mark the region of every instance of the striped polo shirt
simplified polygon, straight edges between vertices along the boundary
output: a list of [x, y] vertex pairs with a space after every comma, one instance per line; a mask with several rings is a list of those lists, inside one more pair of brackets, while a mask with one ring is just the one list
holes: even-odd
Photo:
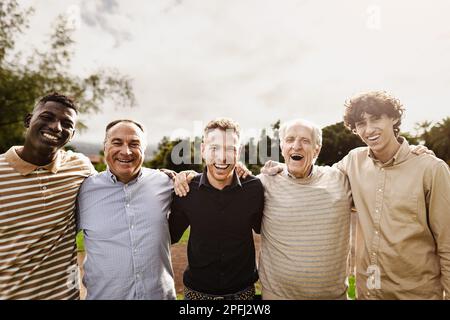
[[275, 176], [259, 175], [265, 189], [265, 205], [261, 233], [261, 248], [259, 274], [262, 286], [262, 294], [264, 299], [346, 299], [346, 283], [350, 238], [350, 215], [351, 195], [348, 181], [343, 173], [334, 168], [314, 166], [310, 176], [303, 179], [297, 179], [289, 175], [286, 170]]
[[40, 167], [26, 162], [19, 157], [16, 151], [17, 147], [12, 147], [4, 154], [0, 155], [0, 299], [79, 299], [75, 238], [76, 232], [74, 213], [76, 197], [81, 184], [85, 178], [95, 172], [88, 158], [83, 155], [69, 151], [59, 151], [55, 160], [50, 164]]

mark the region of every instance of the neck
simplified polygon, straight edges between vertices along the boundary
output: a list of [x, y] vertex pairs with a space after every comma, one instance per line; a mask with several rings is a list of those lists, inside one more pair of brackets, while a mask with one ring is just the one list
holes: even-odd
[[23, 160], [29, 163], [39, 166], [47, 165], [48, 164], [55, 160], [59, 149], [42, 150], [31, 147], [26, 144], [21, 148], [17, 150], [18, 156]]
[[312, 164], [305, 172], [297, 173], [292, 172], [288, 169], [289, 174], [296, 178], [297, 179], [303, 179], [307, 177], [311, 174], [313, 166]]
[[393, 139], [392, 142], [387, 145], [385, 149], [381, 150], [378, 152], [373, 151], [375, 158], [383, 163], [385, 163], [392, 159], [393, 157], [399, 149], [401, 145], [398, 141], [396, 137], [394, 141]]
[[234, 171], [231, 171], [232, 174], [225, 180], [223, 181], [219, 181], [213, 178], [211, 174], [207, 170], [207, 177], [210, 184], [215, 188], [219, 190], [221, 190], [232, 183], [233, 179], [233, 175]]

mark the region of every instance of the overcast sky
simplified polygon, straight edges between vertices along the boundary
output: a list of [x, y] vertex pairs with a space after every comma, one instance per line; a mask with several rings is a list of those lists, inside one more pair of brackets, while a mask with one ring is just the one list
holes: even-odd
[[49, 33], [52, 23], [58, 14], [67, 14], [78, 27], [75, 33], [76, 51], [72, 69], [75, 74], [85, 75], [101, 67], [113, 67], [132, 78], [138, 106], [132, 109], [118, 109], [111, 105], [105, 105], [102, 113], [84, 118], [90, 130], [77, 136], [78, 141], [101, 142], [105, 125], [112, 120], [125, 117], [139, 120], [147, 127], [149, 142], [156, 143], [165, 135], [172, 135], [184, 130], [191, 135], [209, 120], [221, 116], [231, 117], [240, 123], [245, 134], [251, 135], [279, 119], [283, 121], [295, 117], [302, 117], [324, 126], [341, 121], [344, 101], [352, 95], [365, 90], [386, 90], [400, 99], [407, 108], [402, 130], [413, 131], [415, 122], [426, 120], [438, 121], [450, 115], [450, 26], [448, 19], [450, 0], [416, 0], [376, 1], [354, 0], [340, 1], [310, 0], [99, 0], [95, 1], [21, 0], [21, 4], [34, 6], [36, 10], [25, 37], [20, 38], [20, 47], [39, 46]]

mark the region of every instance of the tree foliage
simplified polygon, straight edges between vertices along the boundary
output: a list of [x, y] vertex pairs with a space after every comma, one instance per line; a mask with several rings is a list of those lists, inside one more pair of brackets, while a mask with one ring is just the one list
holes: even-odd
[[431, 125], [425, 128], [424, 132], [420, 136], [423, 140], [426, 146], [430, 149], [434, 151], [437, 157], [442, 159], [450, 165], [450, 117], [446, 117], [435, 125], [431, 127]]
[[[15, 0], [0, 1], [0, 154], [8, 149], [11, 145], [23, 143], [23, 136], [24, 128], [22, 124], [24, 116], [32, 110], [38, 98], [51, 92], [59, 92], [72, 97], [77, 101], [81, 113], [98, 112], [102, 104], [108, 99], [117, 106], [130, 107], [135, 105], [135, 99], [130, 79], [113, 69], [99, 69], [85, 77], [80, 77], [71, 73], [70, 68], [75, 43], [72, 38], [74, 30], [63, 16], [58, 17], [53, 25], [48, 45], [37, 48], [30, 48], [30, 56], [25, 56], [20, 52], [16, 52], [16, 40], [27, 29], [30, 15], [35, 11], [31, 8], [25, 9], [21, 8]], [[86, 126], [80, 121], [77, 128], [82, 130]]]
[[317, 161], [318, 165], [330, 165], [330, 166], [339, 161], [351, 150], [357, 147], [364, 146], [364, 144], [358, 136], [354, 134], [348, 129], [345, 127], [343, 122], [338, 122], [338, 123], [324, 127], [322, 130], [322, 135], [323, 139], [322, 144], [322, 148]]

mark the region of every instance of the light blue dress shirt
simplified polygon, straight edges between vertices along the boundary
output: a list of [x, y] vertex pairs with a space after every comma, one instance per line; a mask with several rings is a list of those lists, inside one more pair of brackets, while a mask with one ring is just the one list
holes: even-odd
[[78, 196], [77, 225], [78, 229], [84, 231], [84, 242], [87, 255], [85, 261], [83, 282], [87, 290], [87, 299], [176, 299], [170, 253], [170, 237], [167, 218], [169, 213], [172, 196], [172, 182], [165, 174], [153, 169], [143, 168], [137, 178], [125, 185], [121, 182], [108, 170], [88, 178], [83, 182]]

